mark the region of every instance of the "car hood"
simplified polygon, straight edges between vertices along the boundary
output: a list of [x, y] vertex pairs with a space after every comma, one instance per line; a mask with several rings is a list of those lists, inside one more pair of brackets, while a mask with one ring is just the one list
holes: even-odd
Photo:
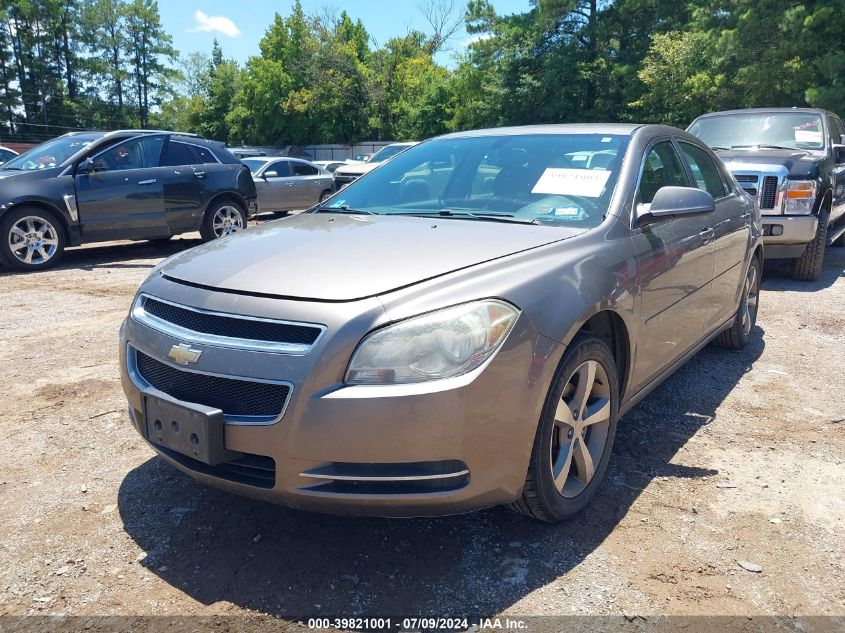
[[18, 182], [24, 180], [37, 180], [54, 177], [60, 174], [64, 170], [64, 166], [59, 166], [36, 170], [4, 170], [0, 165], [0, 180], [12, 177]]
[[340, 167], [333, 173], [343, 175], [362, 175], [371, 171], [381, 164], [381, 162], [376, 163], [362, 163]]
[[176, 255], [157, 271], [166, 278], [196, 286], [253, 295], [331, 301], [349, 301], [378, 295], [487, 261], [575, 236], [587, 229], [568, 228], [456, 219], [306, 213], [261, 225], [235, 235], [211, 242]]
[[744, 163], [761, 165], [782, 165], [787, 169], [791, 177], [813, 177], [816, 172], [816, 165], [824, 159], [824, 153], [804, 150], [774, 150], [762, 149], [758, 150], [748, 149], [720, 150], [715, 152], [733, 171], [737, 170], [732, 165], [740, 165]]

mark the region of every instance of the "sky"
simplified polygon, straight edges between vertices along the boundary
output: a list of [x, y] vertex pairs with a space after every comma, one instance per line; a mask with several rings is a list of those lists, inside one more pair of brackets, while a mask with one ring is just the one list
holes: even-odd
[[[275, 12], [288, 16], [294, 0], [248, 0], [242, 3], [230, 0], [201, 0], [193, 2], [182, 0], [159, 0], [159, 10], [164, 28], [172, 36], [175, 48], [183, 55], [195, 51], [210, 52], [213, 40], [217, 38], [223, 48], [224, 56], [243, 63], [251, 56], [259, 53], [258, 43], [273, 20]], [[426, 31], [428, 27], [421, 15], [418, 0], [301, 0], [306, 14], [321, 13], [327, 6], [338, 13], [345, 10], [353, 20], [360, 18], [370, 35], [381, 45], [393, 36], [402, 35], [410, 28]], [[494, 0], [493, 4], [498, 14], [525, 13], [530, 7], [530, 0]], [[462, 28], [449, 43], [451, 50], [460, 51], [471, 38]], [[436, 58], [439, 63], [450, 66], [455, 53], [445, 51]], [[456, 5], [463, 11], [465, 0], [456, 0]]]

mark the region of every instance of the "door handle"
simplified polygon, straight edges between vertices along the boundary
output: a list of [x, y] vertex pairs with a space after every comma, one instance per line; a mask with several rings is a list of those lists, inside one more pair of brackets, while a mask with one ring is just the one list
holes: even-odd
[[743, 221], [747, 221], [751, 219], [752, 218], [752, 214], [749, 212], [745, 212], [740, 216]]
[[194, 177], [198, 179], [203, 179], [205, 176], [205, 172], [203, 171], [194, 171]]
[[138, 181], [137, 185], [146, 185], [155, 184], [157, 181], [157, 179], [148, 179], [146, 180]]
[[705, 243], [710, 242], [713, 238], [715, 234], [714, 229], [710, 228], [703, 228], [699, 234], [700, 239]]

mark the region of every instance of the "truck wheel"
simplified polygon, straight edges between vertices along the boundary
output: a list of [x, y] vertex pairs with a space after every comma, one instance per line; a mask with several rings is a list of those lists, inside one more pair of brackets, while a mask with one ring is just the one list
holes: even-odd
[[730, 328], [720, 333], [714, 341], [718, 346], [735, 349], [743, 349], [746, 345], [751, 331], [755, 325], [759, 304], [759, 291], [761, 272], [760, 260], [755, 256], [751, 260], [743, 288], [740, 304]]
[[200, 231], [203, 241], [209, 241], [232, 234], [244, 229], [247, 224], [246, 215], [240, 203], [230, 199], [224, 199], [215, 202], [208, 207], [205, 213]]
[[55, 265], [61, 260], [65, 247], [65, 234], [61, 224], [54, 214], [38, 207], [25, 206], [11, 210], [0, 218], [0, 260], [7, 268], [22, 271], [33, 271], [46, 269]]
[[569, 345], [553, 382], [543, 410], [534, 441], [529, 467], [521, 499], [508, 507], [540, 521], [556, 522], [571, 518], [583, 509], [594, 496], [604, 476], [610, 456], [616, 429], [619, 391], [616, 367], [611, 351], [600, 338], [579, 335]]
[[817, 232], [814, 240], [809, 243], [801, 256], [792, 260], [791, 269], [791, 275], [793, 279], [803, 281], [815, 281], [819, 278], [822, 268], [827, 235], [829, 212], [826, 208], [819, 215]]

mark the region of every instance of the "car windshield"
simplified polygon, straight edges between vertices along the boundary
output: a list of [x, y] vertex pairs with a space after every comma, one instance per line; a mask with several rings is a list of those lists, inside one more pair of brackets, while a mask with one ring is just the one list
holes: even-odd
[[241, 160], [242, 163], [247, 166], [252, 174], [255, 175], [260, 168], [267, 164], [268, 161], [264, 160], [261, 160], [246, 158]]
[[41, 144], [23, 153], [2, 165], [1, 169], [32, 170], [45, 169], [59, 165], [92, 142], [102, 137], [102, 134], [82, 134], [78, 135], [56, 138]]
[[520, 222], [538, 224], [592, 227], [601, 223], [607, 211], [629, 140], [629, 136], [596, 134], [531, 134], [527, 135], [491, 135], [436, 139], [415, 146], [342, 190], [321, 211], [379, 214], [434, 215], [445, 218]]
[[407, 149], [410, 146], [404, 145], [388, 145], [377, 152], [366, 162], [375, 163], [382, 162]]
[[691, 125], [688, 131], [698, 137], [713, 148], [732, 149], [758, 147], [762, 149], [807, 149], [811, 150], [824, 148], [824, 136], [821, 116], [812, 113], [785, 112], [781, 113], [744, 113], [700, 118]]

